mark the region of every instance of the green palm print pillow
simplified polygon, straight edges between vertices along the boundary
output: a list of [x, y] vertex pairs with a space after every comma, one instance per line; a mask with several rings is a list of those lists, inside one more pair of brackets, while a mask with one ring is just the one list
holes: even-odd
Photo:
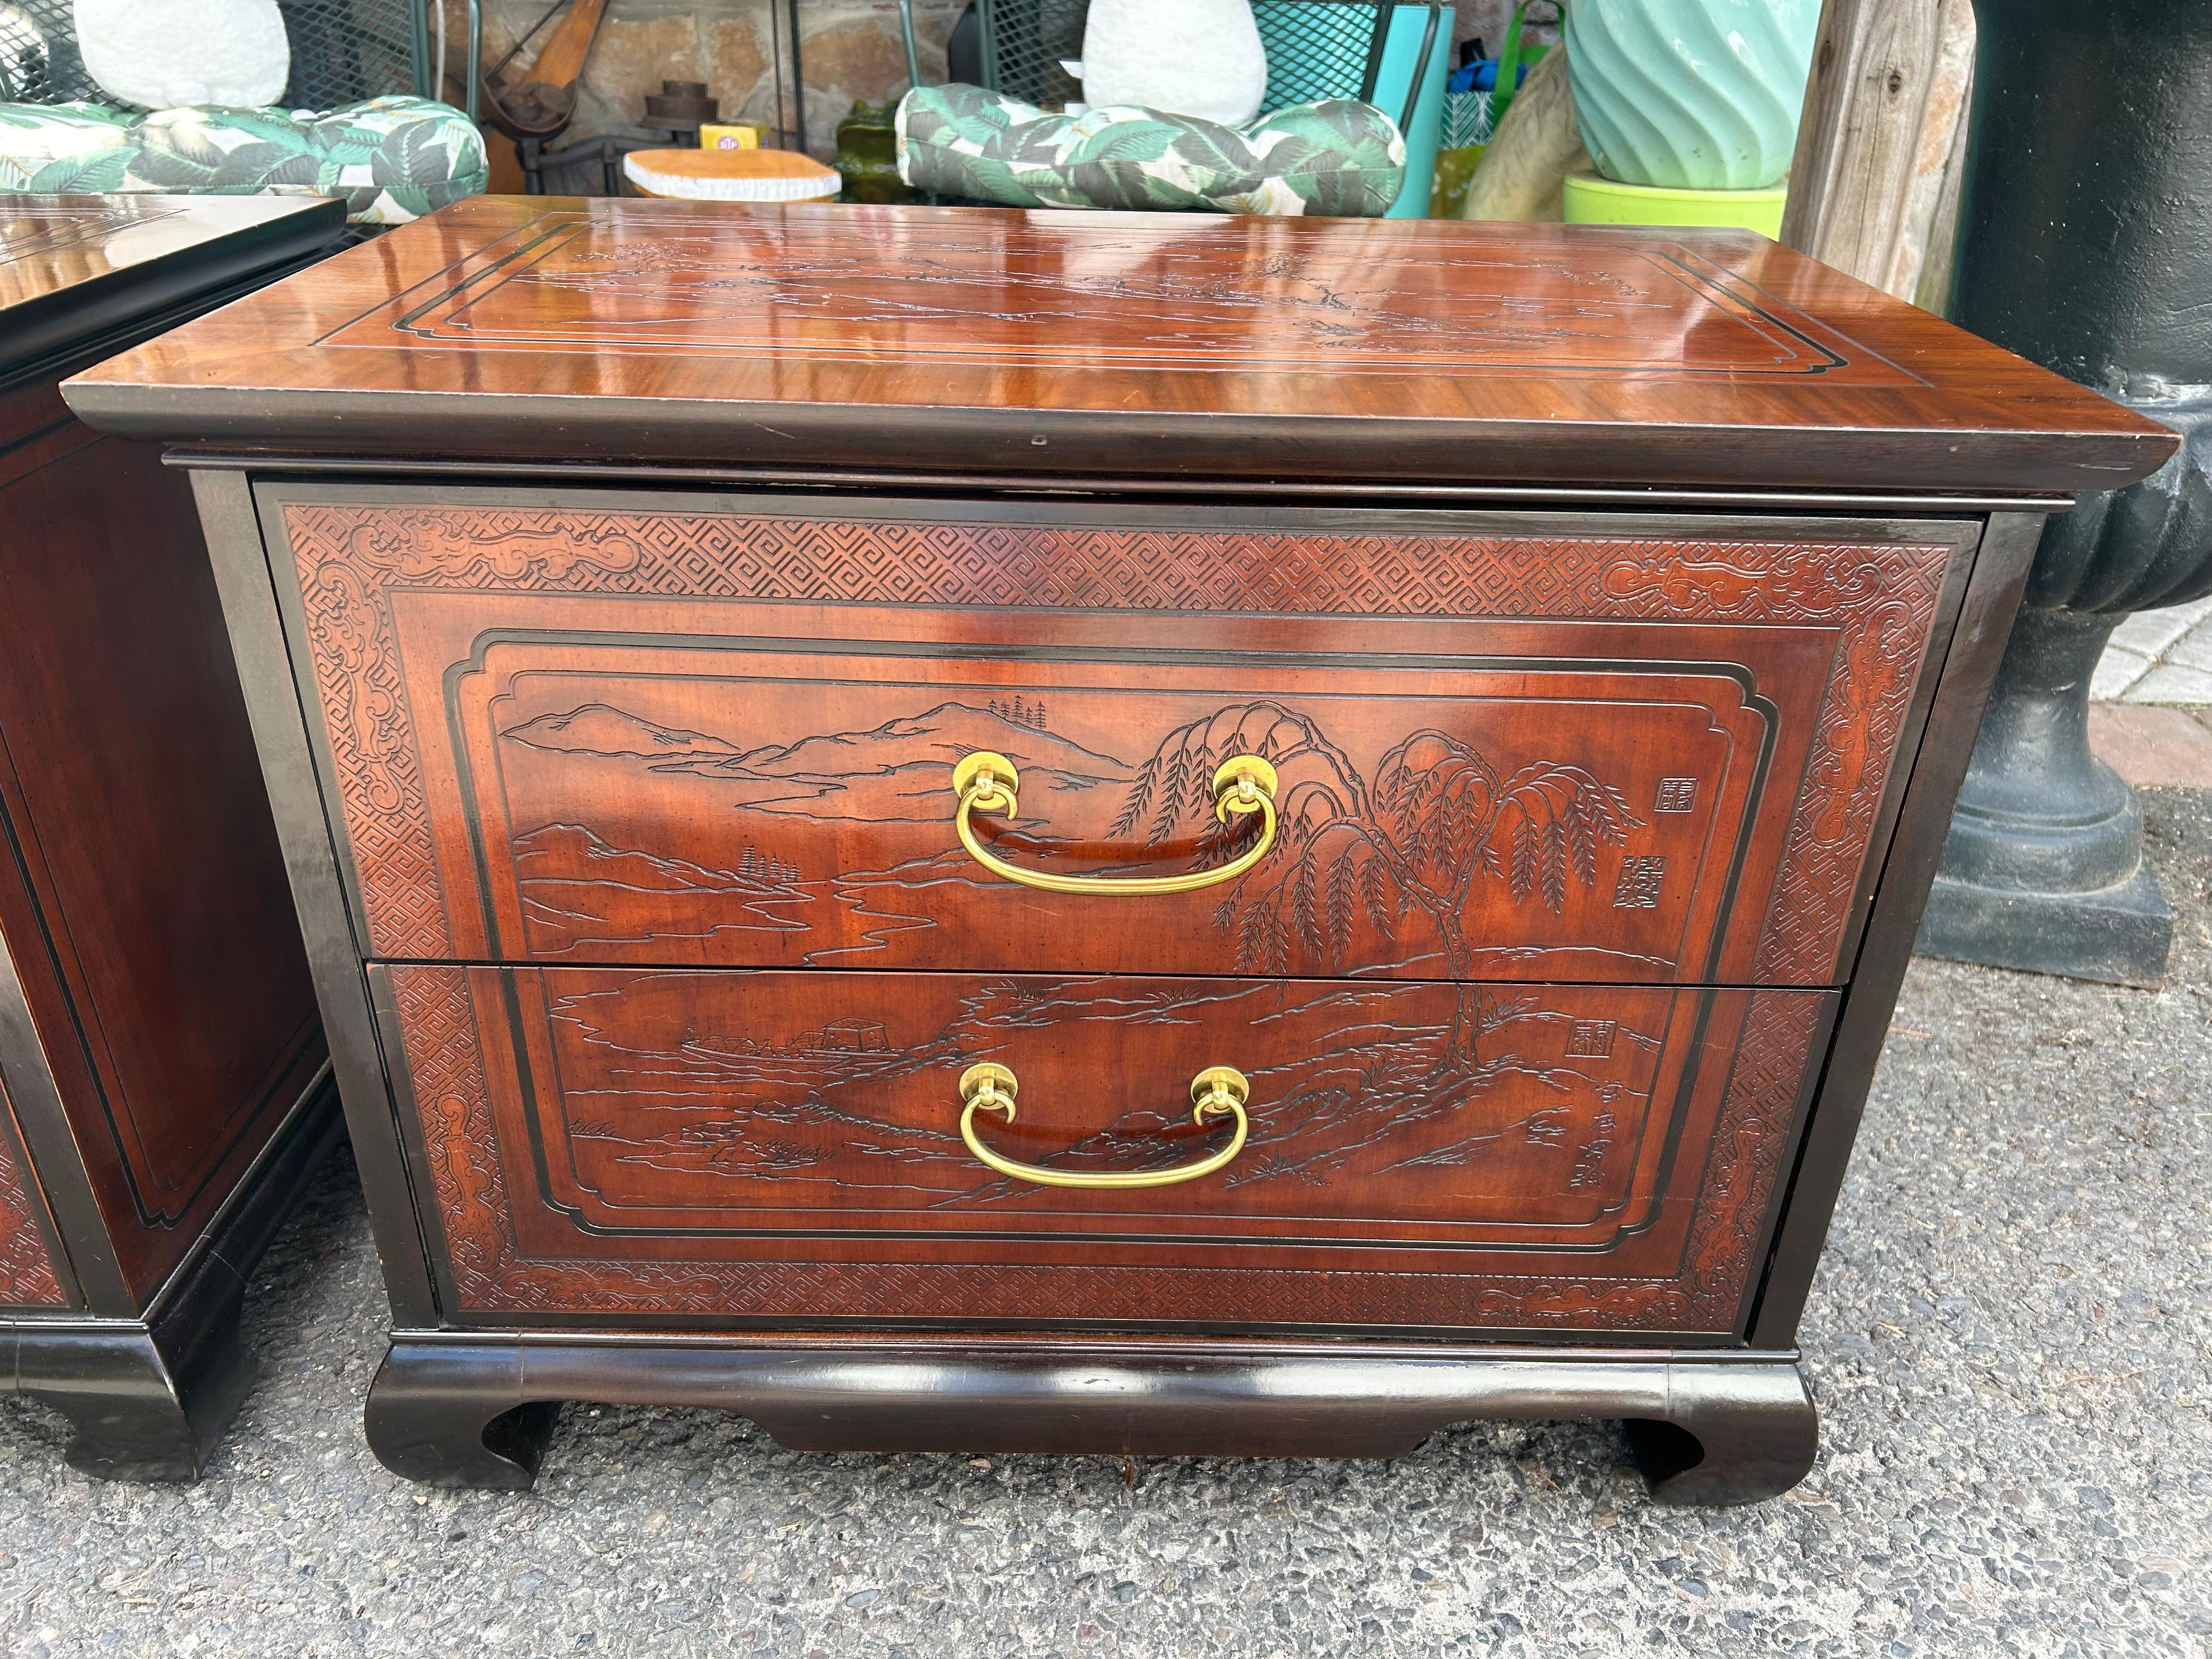
[[133, 117], [85, 103], [46, 106], [0, 103], [0, 191], [43, 193], [301, 194], [344, 197], [355, 223], [387, 224], [404, 222], [484, 189], [488, 170], [482, 136], [460, 111], [436, 101], [390, 95], [361, 102], [327, 114], [194, 106]]
[[1132, 106], [1096, 106], [1074, 115], [1049, 112], [975, 86], [955, 83], [908, 92], [896, 113], [900, 177], [918, 190], [1011, 206], [1138, 210], [1194, 210], [1234, 213], [1380, 216], [1393, 204], [1404, 182], [1405, 144], [1395, 122], [1379, 108], [1353, 100], [1329, 100], [1281, 108], [1240, 129]]

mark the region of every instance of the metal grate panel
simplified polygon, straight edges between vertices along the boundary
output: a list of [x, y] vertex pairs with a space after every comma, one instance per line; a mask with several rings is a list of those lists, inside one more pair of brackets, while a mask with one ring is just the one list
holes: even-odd
[[1360, 0], [1254, 0], [1254, 15], [1267, 53], [1268, 80], [1261, 106], [1262, 113], [1295, 104], [1329, 98], [1371, 99], [1374, 70], [1379, 63], [1382, 31], [1388, 27], [1389, 7]]
[[85, 74], [76, 45], [71, 0], [0, 0], [0, 98], [19, 102], [51, 103], [79, 100], [98, 100], [103, 96]]
[[[1388, 9], [1376, 0], [1255, 0], [1254, 14], [1267, 57], [1269, 76], [1261, 112], [1323, 98], [1369, 97]], [[1050, 109], [1081, 99], [1080, 85], [1060, 67], [1061, 61], [1080, 59], [1087, 0], [981, 0], [978, 16], [985, 33], [982, 47], [989, 82], [1000, 93]]]
[[995, 65], [995, 90], [1048, 109], [1081, 100], [1080, 84], [1060, 68], [1062, 60], [1080, 60], [1088, 0], [986, 0], [981, 18], [985, 33], [981, 46], [987, 66]]
[[[278, 102], [284, 107], [324, 111], [374, 96], [416, 92], [422, 41], [416, 0], [277, 0], [291, 47], [291, 76]], [[77, 48], [71, 0], [0, 0], [0, 100], [52, 103], [79, 100], [114, 104], [86, 73]]]

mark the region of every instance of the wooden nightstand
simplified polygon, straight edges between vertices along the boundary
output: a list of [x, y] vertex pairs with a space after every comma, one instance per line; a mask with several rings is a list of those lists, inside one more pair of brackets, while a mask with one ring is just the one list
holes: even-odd
[[2043, 515], [2157, 465], [2172, 437], [2098, 398], [1756, 237], [1342, 221], [505, 200], [456, 207], [76, 380], [88, 419], [187, 447], [309, 937], [396, 1312], [392, 1350], [367, 1407], [371, 1442], [394, 1469], [449, 1484], [526, 1484], [557, 1400], [694, 1402], [744, 1411], [792, 1446], [1376, 1455], [1476, 1415], [1622, 1417], [1660, 1492], [1688, 1502], [1769, 1495], [1802, 1475], [1816, 1439], [1793, 1335], [1962, 768]]
[[340, 1127], [313, 990], [189, 487], [149, 447], [105, 437], [72, 419], [56, 387], [61, 376], [296, 268], [343, 233], [343, 204], [319, 199], [0, 197], [0, 1382], [58, 1406], [72, 1421], [71, 1462], [93, 1473], [144, 1479], [195, 1475], [252, 1376], [236, 1329], [244, 1277]]

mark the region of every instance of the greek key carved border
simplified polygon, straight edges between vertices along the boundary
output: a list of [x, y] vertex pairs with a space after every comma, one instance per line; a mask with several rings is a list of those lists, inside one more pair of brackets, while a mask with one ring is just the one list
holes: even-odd
[[35, 1218], [39, 1203], [26, 1179], [27, 1170], [11, 1105], [0, 1090], [0, 1306], [42, 1307], [66, 1305], [69, 1300]]

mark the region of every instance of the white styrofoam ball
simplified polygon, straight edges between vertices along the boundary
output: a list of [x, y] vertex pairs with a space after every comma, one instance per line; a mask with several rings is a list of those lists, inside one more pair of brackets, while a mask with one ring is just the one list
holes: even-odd
[[1092, 0], [1087, 17], [1082, 54], [1084, 101], [1091, 106], [1134, 105], [1237, 127], [1249, 122], [1259, 111], [1267, 84], [1267, 60], [1249, 0]]
[[276, 0], [73, 0], [80, 52], [88, 73], [104, 92], [123, 102], [157, 110], [193, 105], [258, 107], [272, 104], [281, 94], [290, 74], [289, 42]]

